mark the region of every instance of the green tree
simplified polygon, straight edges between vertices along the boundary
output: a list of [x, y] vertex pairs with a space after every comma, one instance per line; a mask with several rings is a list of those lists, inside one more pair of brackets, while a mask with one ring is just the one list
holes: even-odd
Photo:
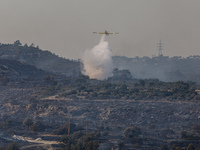
[[189, 85], [189, 84], [182, 81], [179, 81], [174, 83], [174, 88], [171, 90], [176, 93], [181, 92], [179, 93], [184, 93], [188, 91], [190, 86]]
[[34, 47], [36, 45], [33, 43], [28, 47]]
[[183, 139], [187, 138], [187, 132], [186, 131], [182, 131], [181, 134], [181, 138]]
[[141, 132], [140, 128], [133, 126], [131, 127], [129, 127], [124, 130], [124, 135], [123, 135], [125, 140], [131, 143], [135, 147], [141, 146], [143, 142], [143, 139], [139, 136], [141, 133]]
[[100, 135], [100, 133], [98, 132], [93, 132], [86, 135], [83, 135], [82, 132], [77, 132], [72, 135], [68, 136], [63, 136], [65, 137], [61, 138], [61, 142], [65, 143], [65, 145], [64, 150], [98, 150], [99, 146], [99, 142], [98, 139]]
[[86, 135], [82, 137], [78, 140], [76, 145], [74, 146], [74, 150], [80, 150], [78, 149], [83, 150], [98, 150], [99, 146], [99, 141], [97, 139], [98, 134], [97, 136], [96, 133], [92, 133], [88, 135]]
[[7, 146], [6, 150], [20, 150], [18, 144], [16, 143], [11, 143], [11, 144]]
[[140, 85], [143, 86], [145, 85], [145, 81], [142, 79], [140, 79], [139, 82]]
[[[53, 134], [59, 135], [68, 134], [68, 125], [69, 123], [66, 123], [60, 127], [54, 131], [53, 130]], [[72, 134], [75, 130], [76, 132], [78, 128], [77, 128], [76, 124], [75, 124], [71, 122], [70, 121], [70, 134]]]
[[200, 134], [200, 125], [198, 124], [197, 124], [193, 126], [192, 129]]
[[7, 85], [10, 81], [10, 80], [7, 74], [4, 74], [0, 75], [0, 83], [3, 85]]
[[18, 40], [14, 42], [14, 46], [21, 46], [22, 45], [20, 41]]
[[64, 150], [72, 150], [72, 146], [76, 144], [76, 140], [70, 135], [69, 136], [67, 135], [68, 136], [63, 136], [60, 140], [60, 142], [66, 143], [65, 144]]
[[29, 128], [33, 123], [33, 121], [28, 117], [24, 119], [23, 124], [24, 125], [28, 127], [28, 130]]
[[136, 137], [140, 136], [138, 135], [142, 133], [141, 132], [140, 128], [133, 126], [131, 127], [129, 127], [124, 130], [124, 137], [129, 138]]
[[44, 131], [45, 130], [45, 126], [39, 121], [35, 121], [30, 127], [31, 130], [36, 132], [40, 131]]
[[168, 145], [163, 145], [162, 143], [161, 148], [161, 150], [168, 150], [170, 149], [166, 146]]
[[195, 150], [195, 148], [193, 144], [191, 143], [190, 143], [187, 148], [187, 150]]
[[24, 47], [26, 47], [27, 49], [28, 46], [26, 42], [24, 45]]
[[122, 141], [118, 141], [118, 144], [119, 150], [123, 150], [124, 146], [124, 142]]

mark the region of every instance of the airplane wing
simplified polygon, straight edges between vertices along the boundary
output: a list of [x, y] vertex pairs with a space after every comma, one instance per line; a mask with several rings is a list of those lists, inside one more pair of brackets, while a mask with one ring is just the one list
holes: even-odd
[[109, 33], [105, 32], [107, 33], [103, 32], [92, 32], [95, 34], [104, 34], [108, 35], [113, 34], [120, 34], [118, 33]]
[[110, 34], [114, 34], [112, 33], [99, 32], [98, 34], [105, 34], [109, 35]]
[[104, 32], [100, 32], [97, 34], [106, 34]]

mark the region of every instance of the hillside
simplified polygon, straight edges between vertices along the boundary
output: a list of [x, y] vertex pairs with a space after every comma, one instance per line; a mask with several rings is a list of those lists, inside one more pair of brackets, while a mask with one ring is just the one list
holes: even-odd
[[[113, 57], [114, 65], [120, 69], [115, 68], [113, 72], [114, 76], [106, 80], [102, 81], [96, 80], [80, 74], [80, 63], [66, 59], [61, 58], [48, 51], [42, 51], [38, 47], [22, 45], [17, 41], [13, 44], [0, 44], [0, 148], [4, 149], [9, 145], [13, 146], [15, 141], [21, 149], [26, 150], [34, 149], [57, 150], [64, 148], [71, 149], [76, 146], [81, 147], [84, 143], [89, 143], [95, 147], [102, 149], [115, 149], [158, 150], [166, 146], [169, 150], [178, 149], [185, 149], [191, 143], [200, 148], [200, 89], [200, 85], [190, 81], [165, 82], [157, 79], [135, 79], [138, 78], [155, 78], [157, 74], [163, 80], [175, 81], [181, 79], [186, 80], [187, 75], [192, 75], [196, 77], [194, 81], [198, 81], [198, 67], [199, 57], [183, 58], [174, 58], [164, 57], [150, 58], [146, 57], [142, 58], [130, 58], [119, 56]], [[180, 71], [170, 72], [172, 66]], [[196, 71], [193, 70], [192, 65], [196, 67]], [[169, 74], [164, 74], [165, 71], [169, 71]], [[125, 68], [130, 70], [118, 70]], [[69, 128], [69, 119], [70, 121], [70, 131]], [[155, 70], [160, 69], [158, 72]]]
[[20, 41], [17, 41], [12, 44], [0, 44], [0, 59], [6, 59], [15, 60], [34, 66], [40, 69], [45, 70], [51, 72], [63, 74], [68, 76], [77, 75], [80, 73], [80, 67], [79, 62], [63, 58], [56, 56], [58, 55], [53, 54], [49, 51], [44, 51], [40, 49], [38, 48], [40, 47], [34, 47], [34, 45], [33, 44], [29, 46], [26, 43], [23, 47], [22, 44], [21, 45]]
[[153, 78], [154, 79], [156, 78], [162, 81], [168, 82], [181, 81], [179, 80], [187, 81], [191, 81], [195, 82], [200, 83], [200, 77], [199, 79], [200, 73], [200, 56], [191, 56], [184, 58], [177, 56], [172, 57], [164, 56], [160, 55], [162, 56], [150, 58], [151, 57], [141, 57], [143, 58], [138, 57], [132, 58], [128, 58], [124, 56], [114, 56], [113, 59], [114, 64], [116, 68], [123, 69], [128, 69], [131, 73], [134, 78], [143, 79]]
[[[113, 56], [113, 60], [114, 68], [122, 69], [126, 69], [130, 71], [133, 78], [142, 79], [156, 78], [162, 81], [168, 82], [181, 81], [179, 80], [187, 81], [191, 81], [195, 82], [200, 83], [200, 66], [199, 68], [200, 60], [200, 56], [197, 55], [193, 56], [189, 56], [185, 58], [178, 56], [170, 57], [161, 55], [161, 56], [152, 58], [148, 57], [144, 57], [140, 58], [141, 57], [130, 58], [123, 56]], [[53, 54], [49, 51], [45, 50], [41, 50], [38, 46], [36, 48], [33, 44], [29, 46], [27, 44], [23, 45], [18, 40], [12, 44], [0, 44], [0, 59], [7, 59], [19, 61], [36, 67], [43, 70], [56, 73], [62, 74], [68, 76], [74, 76], [78, 77], [81, 73], [81, 65], [79, 61], [71, 60], [57, 56], [57, 55]]]
[[[71, 136], [77, 137], [80, 133], [85, 135], [86, 129], [86, 122], [87, 120], [89, 134], [95, 131], [100, 132], [100, 147], [110, 149], [113, 147], [118, 149], [119, 141], [123, 143], [125, 149], [159, 150], [162, 145], [187, 147], [190, 143], [194, 143], [196, 147], [200, 147], [199, 143], [200, 137], [198, 128], [196, 129], [200, 124], [199, 115], [200, 117], [200, 104], [198, 100], [176, 100], [154, 99], [127, 99], [123, 98], [109, 99], [105, 96], [101, 98], [100, 97], [103, 91], [109, 84], [106, 85], [105, 82], [99, 83], [99, 87], [106, 86], [99, 90], [101, 92], [94, 96], [90, 90], [84, 89], [80, 93], [77, 89], [76, 92], [81, 94], [77, 97], [71, 95], [63, 97], [60, 93], [65, 92], [69, 93], [76, 86], [82, 86], [90, 80], [87, 79], [84, 83], [79, 79], [69, 82], [63, 81], [58, 83], [57, 85], [51, 84], [40, 84], [31, 86], [24, 83], [24, 87], [18, 86], [0, 86], [0, 95], [1, 99], [0, 104], [0, 132], [4, 134], [0, 134], [0, 148], [13, 142], [17, 142], [21, 149], [44, 149], [46, 150], [51, 149], [56, 150], [61, 146], [59, 142], [62, 138], [62, 137], [67, 135], [67, 128], [64, 128], [69, 121], [68, 117], [70, 114], [70, 122], [76, 124], [71, 127]], [[124, 131], [130, 127], [137, 127], [141, 131], [139, 136], [132, 138], [124, 137]], [[24, 124], [25, 118], [30, 118], [33, 122], [31, 126], [27, 128]], [[93, 95], [93, 96], [99, 98], [95, 99], [86, 98]], [[79, 128], [80, 131], [73, 130], [75, 125]], [[183, 131], [187, 136], [183, 137]], [[119, 94], [123, 94], [121, 91]]]
[[43, 77], [49, 74], [51, 73], [49, 73], [37, 68], [34, 66], [29, 65], [15, 60], [4, 59], [0, 59], [0, 74], [2, 75], [6, 75], [11, 78], [15, 79], [20, 78], [33, 78], [38, 79]]

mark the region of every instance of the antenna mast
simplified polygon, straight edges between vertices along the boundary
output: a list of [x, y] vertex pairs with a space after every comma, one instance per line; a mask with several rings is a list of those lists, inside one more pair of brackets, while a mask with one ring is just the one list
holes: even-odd
[[163, 43], [161, 41], [160, 39], [160, 41], [157, 45], [158, 49], [157, 48], [158, 52], [158, 56], [163, 56], [162, 51], [164, 50], [163, 47]]

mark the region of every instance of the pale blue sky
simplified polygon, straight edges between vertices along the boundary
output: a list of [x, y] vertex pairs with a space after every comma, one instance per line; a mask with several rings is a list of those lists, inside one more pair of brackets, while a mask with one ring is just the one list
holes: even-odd
[[130, 57], [141, 56], [148, 56], [157, 55], [157, 44], [161, 38], [165, 49], [162, 54], [172, 56], [181, 56], [186, 57], [190, 55], [200, 55], [200, 0], [0, 0], [0, 18], [1, 22], [0, 31], [0, 43], [12, 43], [17, 40], [20, 40], [23, 44], [25, 43], [39, 45], [41, 49], [46, 49], [60, 56], [72, 59], [76, 59], [80, 58], [85, 50], [91, 48], [97, 44], [100, 39], [100, 35], [93, 34], [94, 31], [102, 31], [107, 30], [111, 32], [119, 32], [119, 35], [113, 35], [106, 38], [109, 43], [114, 55], [124, 55]]

